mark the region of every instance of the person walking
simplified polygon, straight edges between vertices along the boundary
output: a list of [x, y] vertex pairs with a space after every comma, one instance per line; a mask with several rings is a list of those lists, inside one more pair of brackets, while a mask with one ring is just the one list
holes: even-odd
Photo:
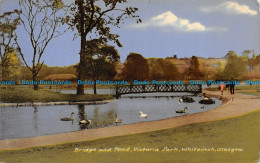
[[230, 93], [233, 94], [234, 94], [235, 81], [234, 83], [233, 79], [232, 77], [230, 84]]

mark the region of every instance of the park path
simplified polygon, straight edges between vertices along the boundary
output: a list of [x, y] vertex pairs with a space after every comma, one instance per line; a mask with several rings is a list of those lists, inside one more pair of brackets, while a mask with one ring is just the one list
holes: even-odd
[[[203, 122], [212, 121], [238, 116], [255, 111], [260, 111], [260, 98], [256, 96], [246, 95], [242, 94], [238, 94], [232, 95], [229, 94], [225, 95], [224, 94], [223, 105], [215, 109], [204, 112], [188, 115], [166, 119], [157, 121], [136, 123], [137, 124], [131, 124], [104, 128], [85, 130], [74, 132], [53, 135], [49, 135], [29, 138], [25, 138], [5, 140], [0, 140], [0, 150], [29, 148], [30, 147], [68, 143], [73, 142], [86, 141], [101, 138], [109, 137], [126, 135], [159, 130], [164, 129], [177, 127], [185, 125]], [[216, 97], [219, 97], [220, 92], [218, 91], [215, 92], [203, 90], [206, 93]]]

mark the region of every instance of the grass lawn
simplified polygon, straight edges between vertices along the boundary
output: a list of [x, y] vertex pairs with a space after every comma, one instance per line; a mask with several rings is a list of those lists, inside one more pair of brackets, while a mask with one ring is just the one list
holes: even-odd
[[39, 90], [35, 91], [31, 88], [12, 87], [8, 87], [4, 89], [0, 88], [0, 101], [2, 102], [11, 103], [16, 102], [14, 103], [31, 102], [48, 102], [67, 101], [73, 102], [80, 101], [95, 101], [111, 99], [114, 97], [111, 95], [98, 95], [90, 94], [82, 95], [68, 94], [58, 93], [48, 90]]
[[[232, 162], [237, 163], [252, 163], [259, 159], [260, 115], [260, 110], [243, 116], [229, 119], [203, 123], [194, 124], [175, 128], [133, 135], [106, 138], [83, 142], [74, 143], [52, 146], [48, 146], [25, 149], [21, 150], [5, 151], [0, 151], [0, 161], [7, 162], [24, 162], [28, 163], [33, 162], [83, 162], [112, 163], [116, 162], [137, 163], [141, 162], [148, 163], [154, 162], [199, 163], [228, 163]], [[185, 147], [196, 148], [213, 148], [216, 150], [220, 148], [238, 148], [244, 150], [237, 152], [213, 151], [203, 152], [181, 151], [182, 148], [187, 148]], [[111, 152], [98, 151], [90, 153], [81, 151], [82, 152], [74, 152], [75, 149], [86, 149], [91, 148], [98, 150], [112, 148]], [[150, 152], [133, 151], [134, 148], [146, 148], [159, 149], [159, 151], [148, 151]], [[123, 152], [113, 151], [117, 148], [129, 148], [130, 146], [131, 152]], [[180, 151], [162, 151], [165, 147], [172, 148], [178, 148]]]

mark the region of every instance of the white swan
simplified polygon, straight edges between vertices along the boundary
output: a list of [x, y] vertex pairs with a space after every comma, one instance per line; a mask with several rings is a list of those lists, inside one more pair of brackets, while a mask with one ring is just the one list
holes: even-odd
[[186, 107], [182, 110], [176, 110], [176, 113], [186, 113], [186, 110], [189, 108]]
[[147, 118], [148, 116], [148, 115], [143, 113], [143, 112], [140, 111], [139, 113], [141, 118]]
[[64, 121], [73, 121], [74, 119], [74, 112], [71, 113], [71, 118], [67, 117], [62, 118], [59, 120]]

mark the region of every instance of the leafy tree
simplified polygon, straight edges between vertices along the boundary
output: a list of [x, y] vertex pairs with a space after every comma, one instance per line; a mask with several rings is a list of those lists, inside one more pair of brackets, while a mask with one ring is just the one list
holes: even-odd
[[11, 53], [14, 53], [14, 51], [16, 47], [14, 39], [17, 37], [15, 33], [16, 28], [17, 30], [17, 26], [19, 23], [19, 17], [20, 11], [16, 10], [15, 10], [11, 12], [6, 12], [2, 15], [0, 17], [0, 64], [0, 80], [3, 75], [5, 66], [11, 64], [9, 59], [7, 59], [11, 57], [7, 56], [5, 56]]
[[127, 58], [125, 64], [124, 71], [123, 69], [124, 74], [124, 78], [129, 81], [138, 80], [145, 80], [150, 78], [150, 71], [149, 66], [147, 61], [141, 54], [135, 53], [130, 53]]
[[190, 66], [187, 70], [186, 69], [184, 73], [191, 79], [203, 79], [204, 77], [204, 73], [202, 72], [200, 63], [197, 57], [196, 56], [192, 56], [190, 62]]
[[[118, 39], [119, 35], [111, 33], [110, 28], [112, 26], [118, 27], [123, 20], [127, 18], [138, 18], [135, 14], [138, 9], [134, 7], [127, 7], [123, 9], [120, 6], [120, 4], [127, 3], [127, 0], [102, 0], [104, 1], [90, 0], [85, 1], [83, 0], [75, 0], [75, 5], [72, 9], [72, 18], [68, 22], [72, 27], [76, 27], [80, 36], [81, 40], [80, 56], [80, 60], [78, 70], [78, 80], [85, 80], [86, 50], [86, 41], [92, 39], [89, 37], [94, 37], [108, 40], [113, 41], [120, 47], [121, 45]], [[84, 85], [78, 85], [77, 94], [84, 94]], [[137, 22], [141, 21], [139, 18]]]
[[21, 73], [21, 65], [20, 60], [17, 54], [16, 54], [14, 49], [10, 50], [9, 50], [7, 54], [4, 56], [3, 60], [4, 62], [2, 63], [1, 61], [2, 71], [2, 79], [5, 80], [16, 80], [20, 77]]
[[160, 58], [155, 59], [154, 57], [153, 59], [149, 59], [148, 61], [151, 72], [151, 79], [154, 80], [175, 80], [180, 78], [180, 75], [177, 66], [175, 64], [168, 60]]
[[96, 94], [97, 93], [96, 88], [96, 80], [103, 80], [107, 79], [109, 80], [113, 79], [116, 74], [115, 65], [115, 63], [120, 61], [120, 56], [118, 52], [115, 48], [114, 46], [110, 46], [106, 44], [103, 40], [97, 39], [92, 39], [94, 40], [87, 41], [86, 44], [86, 51], [87, 55], [85, 55], [86, 59], [86, 65], [87, 69], [86, 74], [92, 78], [94, 82], [95, 80], [94, 87], [94, 94]]
[[251, 58], [248, 58], [248, 65], [250, 69], [250, 73], [252, 71], [255, 66], [260, 65], [259, 55], [257, 56], [254, 52]]
[[223, 72], [221, 76], [223, 77], [221, 78], [228, 80], [232, 78], [239, 79], [243, 78], [247, 73], [247, 56], [241, 56], [241, 57], [237, 55], [234, 51], [229, 51], [227, 55], [227, 63]]
[[[56, 38], [64, 33], [57, 29], [61, 27], [65, 20], [61, 17], [64, 15], [64, 10], [59, 10], [63, 5], [61, 1], [59, 0], [50, 1], [46, 0], [19, 0], [19, 3], [21, 11], [20, 17], [20, 21], [25, 31], [29, 36], [33, 51], [32, 52], [32, 63], [31, 67], [25, 59], [25, 55], [22, 51], [22, 48], [19, 46], [18, 39], [15, 39], [16, 43], [18, 46], [18, 50], [25, 64], [31, 72], [33, 80], [36, 81], [38, 80], [37, 77], [44, 63], [41, 59], [47, 46], [49, 45], [50, 41], [54, 38]], [[34, 85], [34, 90], [38, 90], [38, 85]]]

